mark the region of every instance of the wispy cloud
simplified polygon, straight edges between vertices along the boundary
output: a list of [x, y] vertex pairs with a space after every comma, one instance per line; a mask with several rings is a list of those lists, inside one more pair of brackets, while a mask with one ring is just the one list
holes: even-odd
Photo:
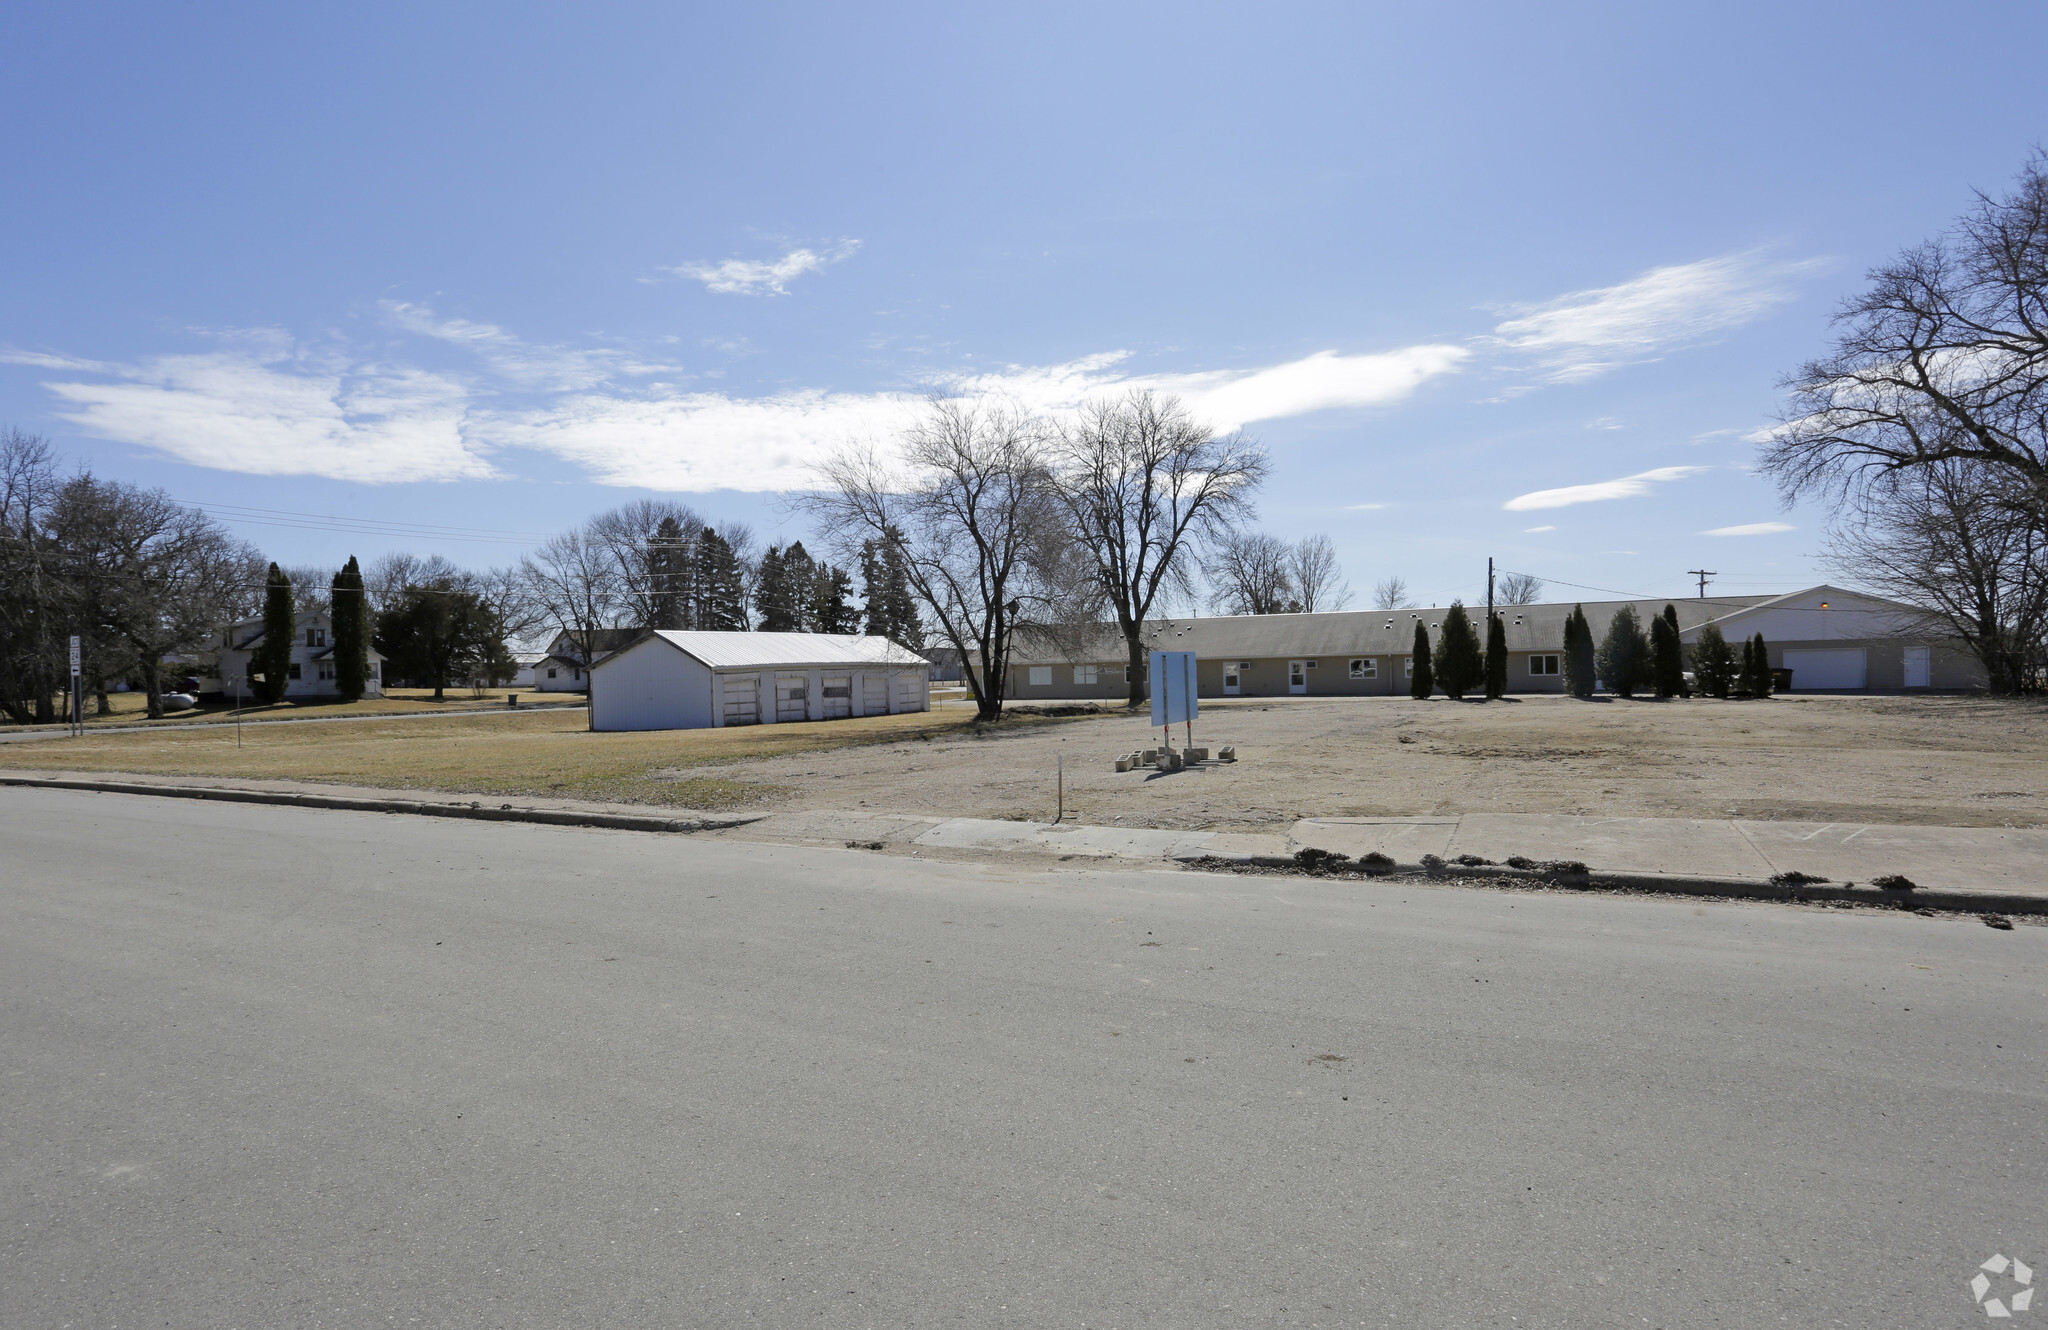
[[256, 475], [311, 475], [370, 482], [471, 479], [492, 476], [495, 470], [464, 434], [468, 389], [458, 380], [416, 369], [372, 365], [335, 367], [240, 350], [156, 357], [132, 366], [95, 366], [108, 379], [52, 381], [44, 385], [70, 406], [57, 414], [98, 437], [150, 447], [195, 465]]
[[851, 256], [860, 246], [859, 240], [847, 240], [827, 249], [797, 248], [777, 259], [767, 260], [728, 259], [715, 263], [701, 262], [678, 265], [667, 270], [677, 275], [703, 282], [710, 291], [718, 293], [753, 295], [787, 295], [789, 282]]
[[1346, 511], [1371, 511], [1382, 510], [1390, 506], [1385, 503], [1363, 503], [1344, 506]]
[[1542, 381], [1557, 383], [1581, 382], [1625, 364], [1653, 359], [1668, 349], [1705, 340], [1756, 319], [1792, 299], [1795, 279], [1820, 265], [1818, 261], [1774, 262], [1750, 252], [1657, 268], [1617, 285], [1572, 293], [1540, 305], [1519, 307], [1494, 328], [1491, 340], [1498, 347], [1533, 358]]
[[568, 391], [590, 388], [615, 379], [676, 372], [678, 366], [645, 362], [624, 351], [606, 348], [582, 349], [528, 343], [499, 326], [457, 318], [443, 318], [424, 305], [386, 300], [381, 306], [390, 322], [401, 329], [462, 347], [476, 355], [500, 376], [517, 386], [548, 391]]
[[1762, 522], [1709, 529], [1698, 534], [1720, 537], [1734, 537], [1776, 534], [1796, 530], [1795, 526], [1780, 522]]
[[1554, 531], [1556, 529], [1554, 525], [1542, 525], [1524, 529], [1524, 534], [1534, 534]]
[[1559, 508], [1589, 502], [1635, 497], [1647, 494], [1659, 483], [1679, 480], [1712, 469], [1705, 466], [1668, 466], [1613, 480], [1532, 492], [1508, 500], [1503, 506], [1504, 510], [1519, 511]]

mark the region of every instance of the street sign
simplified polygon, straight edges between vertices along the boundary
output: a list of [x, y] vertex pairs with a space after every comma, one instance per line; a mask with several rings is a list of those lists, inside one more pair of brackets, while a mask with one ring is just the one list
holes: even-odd
[[80, 676], [82, 667], [81, 640], [79, 636], [74, 635], [69, 638], [69, 657], [70, 675], [75, 679]]
[[1196, 653], [1153, 651], [1149, 657], [1153, 726], [1162, 727], [1175, 723], [1191, 722], [1199, 713], [1196, 677]]

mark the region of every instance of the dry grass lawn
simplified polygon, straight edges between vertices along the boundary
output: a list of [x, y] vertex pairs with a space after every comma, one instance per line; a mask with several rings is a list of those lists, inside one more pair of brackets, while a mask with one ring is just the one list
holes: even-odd
[[[581, 694], [547, 694], [502, 687], [476, 698], [468, 689], [450, 689], [442, 702], [434, 702], [432, 689], [393, 689], [380, 698], [367, 698], [352, 704], [318, 701], [289, 701], [270, 706], [250, 701], [240, 709], [244, 722], [337, 715], [436, 714], [503, 708], [507, 693], [518, 691], [524, 704], [583, 703]], [[233, 718], [235, 707], [215, 704], [169, 713], [153, 722], [147, 716], [146, 697], [142, 692], [109, 693], [110, 715], [97, 716], [95, 699], [87, 697], [87, 728], [141, 724], [174, 725]], [[0, 734], [24, 729], [0, 714]]]
[[1397, 816], [1484, 811], [2025, 827], [2048, 825], [2048, 704], [2036, 698], [1794, 696], [1762, 702], [1576, 701], [1548, 696], [1484, 704], [1386, 698], [1205, 702], [1197, 740], [1238, 746], [1242, 762], [1170, 774], [1111, 771], [1114, 756], [1157, 740], [1143, 718], [1120, 714], [1057, 720], [1015, 716], [996, 728], [975, 727], [967, 707], [893, 717], [739, 729], [617, 734], [588, 734], [581, 711], [325, 725], [248, 725], [239, 751], [231, 731], [186, 729], [0, 745], [0, 765], [299, 780], [480, 793], [577, 798], [714, 809], [756, 804], [989, 817], [1051, 817], [1056, 763], [1065, 757], [1068, 815], [1133, 825], [1254, 830], [1308, 816]]

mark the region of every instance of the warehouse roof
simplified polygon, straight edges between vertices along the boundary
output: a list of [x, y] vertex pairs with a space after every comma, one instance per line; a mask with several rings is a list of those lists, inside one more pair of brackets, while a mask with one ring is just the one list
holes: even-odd
[[[925, 658], [883, 637], [838, 634], [712, 631], [651, 630], [646, 637], [661, 640], [714, 669], [785, 668], [846, 666], [921, 667], [930, 664]], [[625, 653], [624, 647], [590, 666], [593, 673]]]

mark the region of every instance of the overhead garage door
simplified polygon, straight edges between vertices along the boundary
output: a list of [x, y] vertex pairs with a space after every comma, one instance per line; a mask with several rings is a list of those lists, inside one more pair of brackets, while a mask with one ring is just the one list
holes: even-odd
[[731, 726], [756, 724], [759, 720], [759, 676], [751, 674], [741, 675], [728, 674], [719, 676], [724, 725]]
[[1867, 686], [1867, 651], [1863, 649], [1831, 649], [1827, 650], [1784, 650], [1783, 667], [1792, 671], [1792, 691], [1861, 689]]
[[827, 674], [822, 677], [820, 694], [823, 719], [845, 718], [851, 715], [852, 699], [851, 676]]
[[862, 676], [862, 715], [883, 715], [889, 713], [888, 687], [888, 675], [869, 673]]

